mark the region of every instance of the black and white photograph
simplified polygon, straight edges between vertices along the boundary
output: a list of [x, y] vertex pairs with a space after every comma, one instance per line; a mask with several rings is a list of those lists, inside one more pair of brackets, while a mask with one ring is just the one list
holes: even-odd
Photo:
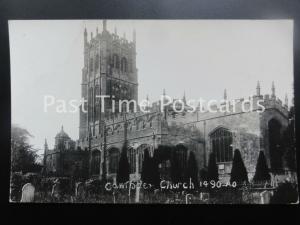
[[294, 69], [294, 19], [253, 20], [249, 19], [212, 20], [206, 19], [117, 19], [47, 20], [8, 20], [11, 81], [11, 129], [10, 202], [16, 204], [29, 203], [74, 203], [124, 204], [299, 204], [297, 169], [295, 122]]

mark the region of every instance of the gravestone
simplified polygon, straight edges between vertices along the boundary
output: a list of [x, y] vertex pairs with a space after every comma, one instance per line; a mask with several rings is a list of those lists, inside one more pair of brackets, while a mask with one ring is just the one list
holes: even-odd
[[60, 198], [60, 190], [59, 183], [54, 183], [52, 187], [51, 197], [58, 199]]
[[30, 183], [26, 183], [23, 187], [22, 189], [22, 193], [21, 202], [33, 202], [34, 200], [35, 187]]
[[264, 191], [260, 193], [260, 204], [269, 204], [270, 202], [271, 196], [271, 192], [269, 191]]
[[208, 201], [210, 196], [209, 197], [209, 193], [207, 192], [200, 192], [200, 196], [199, 197], [201, 201]]
[[74, 186], [76, 186], [75, 189], [76, 187], [75, 192], [75, 196], [82, 199], [85, 197], [85, 191], [84, 184], [83, 182], [79, 182]]

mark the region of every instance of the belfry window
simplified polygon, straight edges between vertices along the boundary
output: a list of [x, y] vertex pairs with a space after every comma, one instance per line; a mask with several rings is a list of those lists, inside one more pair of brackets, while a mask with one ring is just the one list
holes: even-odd
[[212, 149], [216, 157], [216, 162], [228, 162], [232, 161], [233, 154], [232, 147], [232, 134], [228, 129], [224, 128], [219, 128], [210, 134], [210, 138]]
[[124, 56], [121, 60], [121, 71], [126, 72], [127, 72], [127, 61], [125, 57]]
[[97, 71], [99, 67], [99, 56], [97, 53], [95, 63], [95, 71]]
[[113, 57], [113, 62], [114, 68], [119, 68], [119, 56], [116, 54], [114, 54]]
[[93, 67], [94, 63], [93, 62], [93, 58], [91, 58], [90, 61], [90, 72], [93, 72]]

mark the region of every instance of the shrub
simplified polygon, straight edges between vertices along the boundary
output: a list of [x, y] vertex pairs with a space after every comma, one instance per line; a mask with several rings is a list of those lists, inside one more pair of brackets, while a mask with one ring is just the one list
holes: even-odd
[[218, 176], [218, 168], [216, 162], [215, 155], [212, 151], [212, 153], [210, 153], [209, 157], [208, 168], [207, 175], [207, 179], [208, 181], [215, 180], [213, 181], [218, 181], [219, 177]]
[[123, 145], [121, 155], [119, 162], [119, 165], [117, 173], [117, 183], [124, 183], [130, 180], [129, 179], [130, 168], [127, 156], [127, 141], [125, 141], [125, 143]]
[[233, 164], [232, 165], [231, 176], [230, 181], [231, 183], [235, 181], [235, 182], [239, 183], [246, 182], [248, 183], [248, 176], [246, 168], [244, 164], [239, 150], [237, 148], [234, 152]]
[[263, 151], [260, 151], [259, 156], [257, 162], [255, 174], [253, 180], [254, 181], [258, 182], [263, 181], [269, 181], [271, 177], [270, 176], [269, 171]]

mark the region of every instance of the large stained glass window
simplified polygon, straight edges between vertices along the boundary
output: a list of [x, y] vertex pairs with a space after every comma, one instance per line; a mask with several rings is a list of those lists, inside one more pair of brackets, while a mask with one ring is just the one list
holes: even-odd
[[216, 159], [217, 163], [220, 162], [228, 162], [232, 161], [233, 156], [232, 143], [232, 134], [228, 129], [224, 128], [219, 128], [210, 134], [210, 138], [211, 142], [212, 150], [214, 152]]

